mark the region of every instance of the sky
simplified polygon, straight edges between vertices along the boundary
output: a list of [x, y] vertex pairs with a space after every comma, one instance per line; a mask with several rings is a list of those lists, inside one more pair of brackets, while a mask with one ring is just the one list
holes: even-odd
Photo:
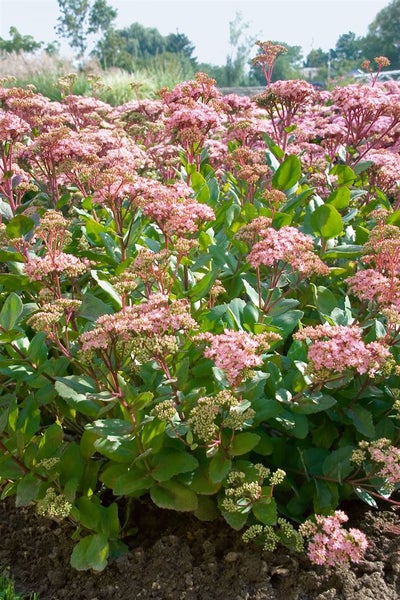
[[[352, 31], [358, 36], [364, 36], [370, 24], [380, 10], [389, 4], [391, 0], [107, 0], [119, 12], [114, 27], [123, 29], [136, 21], [146, 27], [154, 27], [163, 35], [179, 32], [185, 34], [196, 48], [193, 54], [199, 61], [216, 65], [223, 65], [232, 50], [229, 43], [229, 24], [239, 12], [243, 23], [248, 24], [246, 34], [262, 41], [271, 40], [302, 47], [304, 58], [312, 49], [321, 48], [325, 51], [334, 48], [340, 35]], [[0, 37], [8, 40], [10, 27], [15, 26], [22, 35], [31, 35], [38, 41], [50, 42], [56, 40], [55, 26], [60, 13], [57, 0], [0, 0]], [[62, 55], [70, 53], [65, 42], [60, 38]]]

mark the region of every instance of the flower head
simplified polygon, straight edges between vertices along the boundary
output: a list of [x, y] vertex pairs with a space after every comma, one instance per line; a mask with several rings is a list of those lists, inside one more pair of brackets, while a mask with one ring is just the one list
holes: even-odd
[[208, 334], [200, 334], [196, 337], [199, 341], [203, 340], [209, 343], [211, 346], [204, 351], [205, 356], [212, 359], [218, 368], [223, 370], [229, 383], [233, 387], [239, 385], [244, 378], [249, 375], [249, 370], [262, 364], [263, 360], [260, 354], [268, 349], [271, 343], [280, 339], [279, 335], [271, 332], [257, 335], [253, 335], [244, 331], [236, 331], [225, 329], [224, 333], [216, 335]]
[[315, 515], [315, 523], [307, 521], [300, 526], [299, 530], [306, 537], [311, 537], [308, 547], [308, 556], [313, 563], [330, 567], [336, 567], [340, 565], [346, 565], [350, 562], [356, 563], [361, 561], [368, 546], [368, 542], [364, 533], [357, 529], [353, 528], [346, 530], [341, 525], [349, 520], [344, 512], [339, 510], [330, 516]]
[[[317, 255], [313, 251], [313, 243], [312, 238], [304, 234], [294, 227], [288, 226], [284, 226], [280, 229], [276, 230], [272, 227], [268, 227], [260, 231], [262, 239], [254, 245], [251, 251], [248, 255], [248, 261], [253, 267], [257, 268], [262, 265], [270, 267], [274, 266], [280, 261], [288, 264], [293, 271], [297, 271], [308, 277], [315, 273], [322, 274], [329, 274], [329, 269]], [[262, 223], [258, 218], [257, 222]], [[267, 225], [267, 220], [263, 222]]]
[[294, 339], [311, 341], [308, 351], [308, 358], [312, 365], [313, 370], [317, 373], [326, 371], [333, 373], [342, 374], [351, 368], [360, 374], [368, 373], [372, 377], [379, 371], [390, 357], [390, 351], [382, 342], [376, 341], [366, 344], [362, 339], [362, 329], [356, 325], [348, 326], [334, 325], [326, 324], [306, 327], [294, 335]]

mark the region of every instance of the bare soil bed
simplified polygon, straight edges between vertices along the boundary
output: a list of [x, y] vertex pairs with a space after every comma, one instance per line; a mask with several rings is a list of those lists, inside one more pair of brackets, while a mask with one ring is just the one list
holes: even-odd
[[253, 546], [243, 544], [239, 535], [222, 522], [203, 523], [186, 514], [159, 510], [144, 502], [136, 511], [135, 520], [139, 528], [138, 535], [132, 539], [130, 552], [110, 565], [102, 573], [74, 571], [68, 564], [73, 544], [71, 537], [73, 530], [68, 524], [61, 524], [39, 517], [31, 509], [15, 509], [11, 501], [0, 502], [0, 572], [9, 569], [19, 594], [36, 591], [42, 600], [268, 600], [398, 600], [400, 596], [400, 534], [392, 530], [400, 525], [400, 518], [392, 511], [370, 511], [357, 504], [346, 507], [352, 526], [360, 527], [367, 534], [370, 544], [364, 561], [348, 568], [329, 569], [312, 565], [305, 556], [290, 553], [284, 549], [274, 553], [266, 553]]

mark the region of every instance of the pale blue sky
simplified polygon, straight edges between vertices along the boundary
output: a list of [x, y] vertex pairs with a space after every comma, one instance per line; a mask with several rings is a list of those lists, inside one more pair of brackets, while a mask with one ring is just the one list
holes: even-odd
[[[389, 0], [119, 0], [108, 0], [109, 4], [118, 10], [116, 25], [119, 29], [137, 21], [147, 27], [156, 27], [162, 35], [178, 31], [187, 35], [196, 48], [195, 54], [201, 62], [223, 65], [229, 52], [229, 22], [233, 20], [237, 12], [241, 13], [244, 22], [249, 23], [248, 33], [253, 34], [259, 39], [280, 41], [288, 44], [301, 46], [305, 56], [311, 49], [320, 47], [325, 50], [334, 47], [339, 36], [353, 30], [359, 37], [366, 34], [368, 26], [380, 10], [389, 4]], [[57, 0], [0, 0], [0, 36], [7, 39], [10, 26], [16, 26], [20, 33], [33, 35], [35, 39], [48, 42], [56, 40], [55, 27], [59, 13]], [[65, 41], [62, 46], [64, 54], [66, 49]]]

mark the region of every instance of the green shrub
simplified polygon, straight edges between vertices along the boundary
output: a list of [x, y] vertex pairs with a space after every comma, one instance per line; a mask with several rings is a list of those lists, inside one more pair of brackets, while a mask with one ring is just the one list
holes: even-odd
[[[247, 540], [259, 539], [268, 550], [280, 543], [301, 551], [304, 537], [311, 536], [310, 554], [322, 563], [321, 532], [328, 528], [340, 545], [325, 554], [327, 564], [360, 559], [367, 543], [360, 532], [342, 530], [343, 513], [335, 512], [343, 500], [359, 497], [371, 506], [389, 497], [399, 486], [399, 271], [400, 241], [396, 183], [367, 155], [381, 143], [391, 144], [388, 123], [400, 119], [382, 89], [352, 87], [321, 99], [305, 82], [277, 82], [256, 103], [243, 98], [222, 98], [206, 75], [198, 74], [196, 79], [162, 92], [160, 102], [139, 102], [114, 110], [93, 98], [64, 97], [61, 113], [32, 92], [15, 89], [3, 93], [1, 206], [0, 341], [0, 482], [3, 498], [15, 494], [17, 507], [34, 503], [39, 513], [57, 520], [67, 518], [76, 523], [76, 545], [70, 561], [75, 568], [100, 570], [127, 549], [124, 539], [131, 529], [130, 504], [147, 496], [159, 507], [194, 513], [200, 520], [222, 517]], [[342, 115], [342, 136], [333, 154], [328, 119]], [[318, 113], [318, 129], [304, 142], [306, 128]], [[363, 121], [346, 120], [350, 110], [362, 110]]]

